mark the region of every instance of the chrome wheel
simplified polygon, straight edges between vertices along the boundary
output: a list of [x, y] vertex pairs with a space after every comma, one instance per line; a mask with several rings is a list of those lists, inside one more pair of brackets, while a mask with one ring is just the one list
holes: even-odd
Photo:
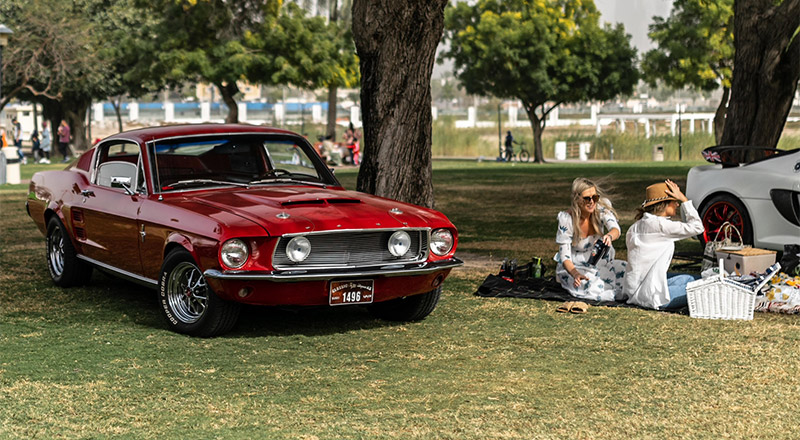
[[169, 275], [166, 286], [166, 294], [170, 309], [181, 322], [188, 324], [197, 322], [203, 315], [208, 307], [209, 293], [206, 281], [199, 269], [194, 264], [187, 262], [181, 262], [175, 266]]
[[47, 253], [51, 271], [52, 270], [54, 277], [60, 277], [64, 271], [64, 260], [65, 256], [64, 245], [64, 237], [62, 229], [59, 226], [51, 230], [47, 240]]

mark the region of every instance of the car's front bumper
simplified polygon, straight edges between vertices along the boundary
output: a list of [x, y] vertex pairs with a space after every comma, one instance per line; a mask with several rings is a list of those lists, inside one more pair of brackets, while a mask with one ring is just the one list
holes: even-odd
[[238, 271], [221, 271], [214, 269], [206, 270], [203, 275], [207, 278], [228, 281], [261, 281], [284, 282], [297, 282], [362, 277], [390, 277], [422, 275], [446, 269], [451, 269], [463, 265], [463, 261], [454, 257], [446, 260], [408, 264], [391, 264], [373, 268], [323, 269], [293, 270], [286, 270], [266, 272]]
[[460, 266], [464, 263], [455, 257], [447, 260], [410, 264], [392, 265], [370, 268], [300, 270], [263, 272], [244, 272], [207, 270], [204, 274], [210, 286], [217, 295], [227, 300], [258, 305], [323, 305], [330, 304], [331, 282], [338, 281], [371, 280], [374, 286], [374, 302], [380, 302], [402, 297], [426, 293], [440, 286], [453, 268]]

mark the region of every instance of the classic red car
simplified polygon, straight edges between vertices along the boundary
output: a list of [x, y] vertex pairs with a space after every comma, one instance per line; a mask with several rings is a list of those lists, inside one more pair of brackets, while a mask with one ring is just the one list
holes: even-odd
[[254, 126], [205, 124], [150, 128], [125, 132], [106, 138], [63, 171], [36, 172], [31, 181], [27, 205], [28, 213], [46, 238], [46, 254], [51, 276], [56, 285], [67, 287], [87, 283], [94, 267], [157, 290], [162, 312], [173, 331], [198, 336], [215, 336], [230, 330], [236, 323], [241, 303], [260, 305], [366, 305], [376, 317], [391, 320], [421, 320], [433, 311], [439, 299], [442, 282], [461, 261], [455, 257], [457, 230], [445, 216], [435, 210], [344, 189], [306, 140], [293, 132]]

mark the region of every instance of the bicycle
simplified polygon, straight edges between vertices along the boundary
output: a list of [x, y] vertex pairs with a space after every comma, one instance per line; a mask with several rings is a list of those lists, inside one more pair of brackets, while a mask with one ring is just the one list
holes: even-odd
[[513, 161], [515, 159], [520, 162], [529, 162], [530, 158], [530, 153], [525, 147], [525, 142], [518, 142], [519, 147], [518, 152], [513, 149], [510, 152], [510, 156], [504, 148], [503, 157], [504, 159], [509, 162]]

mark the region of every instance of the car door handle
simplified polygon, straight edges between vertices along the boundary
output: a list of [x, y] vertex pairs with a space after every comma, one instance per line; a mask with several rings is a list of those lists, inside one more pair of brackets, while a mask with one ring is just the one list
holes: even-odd
[[86, 189], [81, 191], [81, 195], [84, 197], [94, 197], [95, 195], [93, 191]]

